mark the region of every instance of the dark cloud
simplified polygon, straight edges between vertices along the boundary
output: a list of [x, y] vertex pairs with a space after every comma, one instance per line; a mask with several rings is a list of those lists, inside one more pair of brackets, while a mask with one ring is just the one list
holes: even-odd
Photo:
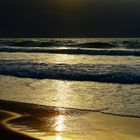
[[139, 0], [125, 0], [121, 1], [113, 0], [0, 0], [0, 36], [3, 37], [127, 37], [131, 37], [140, 36], [140, 27], [139, 29], [140, 21], [140, 4]]

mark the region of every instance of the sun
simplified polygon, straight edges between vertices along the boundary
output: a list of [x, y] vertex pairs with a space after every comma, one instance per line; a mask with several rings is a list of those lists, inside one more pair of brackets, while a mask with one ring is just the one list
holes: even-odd
[[83, 7], [85, 5], [85, 1], [83, 0], [59, 0], [55, 1], [52, 1], [52, 5], [53, 4], [57, 7], [61, 8], [62, 11], [62, 9], [66, 9], [69, 8], [67, 9], [73, 8], [71, 9], [79, 8]]

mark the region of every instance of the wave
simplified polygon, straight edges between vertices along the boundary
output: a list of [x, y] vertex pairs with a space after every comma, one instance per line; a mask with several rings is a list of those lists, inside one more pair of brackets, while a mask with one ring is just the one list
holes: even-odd
[[0, 60], [0, 74], [3, 75], [7, 75], [25, 78], [47, 79], [59, 79], [66, 80], [85, 81], [94, 81], [101, 82], [120, 83], [124, 84], [133, 83], [140, 83], [140, 65], [110, 65], [100, 64], [96, 65], [88, 64], [58, 64], [34, 63], [23, 61], [22, 61]]
[[59, 39], [52, 39], [44, 41], [37, 39], [39, 40], [34, 40], [30, 39], [30, 40], [0, 40], [0, 46], [12, 46], [29, 47], [60, 47], [65, 46], [70, 47], [87, 48], [102, 48], [100, 49], [105, 48], [118, 48], [122, 47], [120, 48], [133, 49], [140, 49], [140, 42], [136, 41], [126, 41], [128, 40], [122, 41], [81, 41], [69, 39], [70, 40], [61, 39], [57, 40]]
[[114, 43], [102, 42], [86, 42], [84, 43], [73, 43], [67, 44], [67, 46], [80, 47], [93, 48], [113, 48], [118, 46]]
[[140, 56], [140, 51], [130, 50], [92, 50], [86, 49], [88, 50], [82, 49], [49, 49], [33, 48], [14, 48], [0, 47], [0, 52], [19, 52], [34, 53], [47, 53], [62, 54], [74, 54], [79, 55], [77, 54], [92, 55], [105, 55], [120, 56]]
[[52, 46], [50, 47], [55, 46], [61, 46], [69, 44], [74, 43], [74, 42], [70, 40], [71, 41], [67, 40], [68, 41], [64, 40], [57, 40], [53, 39], [55, 40], [42, 41], [38, 40], [33, 40], [21, 41], [23, 40], [19, 41], [20, 40], [16, 41], [17, 40], [13, 41], [7, 41], [9, 40], [5, 41], [0, 41], [0, 46], [14, 46], [29, 47], [47, 47], [48, 45], [48, 47]]

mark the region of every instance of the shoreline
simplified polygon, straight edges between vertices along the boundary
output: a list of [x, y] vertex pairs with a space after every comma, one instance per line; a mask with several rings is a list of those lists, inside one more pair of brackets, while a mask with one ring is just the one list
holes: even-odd
[[[74, 109], [51, 107], [39, 105], [9, 101], [0, 100], [0, 136], [4, 138], [4, 140], [18, 139], [23, 140], [39, 140], [37, 139], [46, 140], [56, 140], [57, 138], [65, 140], [82, 140], [86, 139], [91, 140], [118, 140], [122, 139], [127, 140], [127, 139], [132, 140], [139, 140], [140, 136], [140, 119], [135, 117], [124, 116], [120, 116], [112, 115], [96, 111], [91, 111], [86, 110]], [[24, 124], [25, 127], [30, 128], [34, 130], [38, 129], [38, 131], [26, 131], [26, 128], [21, 130], [13, 127]], [[66, 125], [66, 130], [62, 130], [63, 123]], [[67, 120], [68, 117], [68, 122], [63, 122], [63, 121]]]
[[2, 110], [0, 110], [0, 115], [1, 113], [2, 118], [0, 118], [0, 135], [3, 139], [4, 140], [8, 140], [15, 139], [26, 140], [24, 139], [29, 140], [37, 140], [37, 139], [27, 135], [21, 133], [13, 129], [11, 129], [13, 128], [9, 126], [8, 123], [10, 120], [16, 119], [20, 117], [21, 117], [21, 115], [13, 112]]
[[[0, 99], [0, 111], [1, 109], [4, 110], [13, 111], [17, 113], [21, 113], [21, 115], [23, 111], [29, 112], [27, 111], [33, 110], [34, 112], [38, 111], [37, 112], [47, 111], [48, 112], [52, 112], [54, 111], [58, 113], [58, 114], [63, 112], [63, 110], [65, 110], [65, 114], [75, 112], [97, 112], [107, 115], [109, 115], [121, 117], [126, 117], [130, 118], [128, 117], [135, 118], [140, 118], [140, 116], [132, 115], [115, 114], [111, 113], [104, 112], [103, 110], [98, 110], [82, 109], [73, 108], [63, 107], [49, 106], [38, 104], [32, 103], [28, 103], [22, 102], [12, 101], [4, 100]], [[20, 110], [22, 107], [22, 111]], [[3, 105], [4, 103], [4, 107]], [[15, 108], [16, 106], [16, 110]]]

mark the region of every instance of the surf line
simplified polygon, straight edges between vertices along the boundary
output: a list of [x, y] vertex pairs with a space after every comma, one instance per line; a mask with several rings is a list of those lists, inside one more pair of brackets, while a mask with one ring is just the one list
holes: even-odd
[[[5, 125], [8, 129], [9, 127], [8, 122], [14, 119], [21, 118], [19, 117], [23, 116], [17, 113], [12, 112], [3, 110], [0, 110], [0, 114], [1, 113], [8, 115], [3, 119], [1, 120], [1, 124]], [[10, 129], [11, 129], [11, 128], [10, 127]]]

